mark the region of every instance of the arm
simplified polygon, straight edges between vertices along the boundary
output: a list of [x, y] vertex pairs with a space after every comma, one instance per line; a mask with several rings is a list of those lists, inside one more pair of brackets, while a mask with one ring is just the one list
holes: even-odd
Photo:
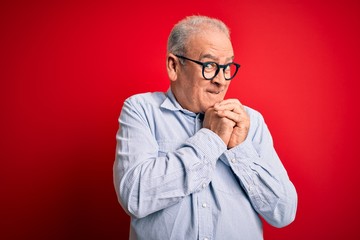
[[208, 129], [203, 129], [199, 131], [194, 135], [186, 140], [175, 150], [167, 153], [166, 156], [159, 156], [159, 146], [149, 123], [150, 114], [143, 109], [140, 104], [134, 101], [127, 100], [124, 104], [119, 120], [120, 126], [117, 136], [117, 142], [116, 159], [114, 165], [114, 183], [118, 198], [122, 206], [127, 213], [135, 217], [140, 218], [144, 217], [150, 214], [178, 203], [183, 197], [200, 190], [209, 184], [218, 158], [226, 149], [226, 145]]
[[251, 109], [247, 109], [236, 99], [229, 99], [216, 104], [214, 108], [219, 116], [232, 120], [235, 124], [228, 144], [228, 149], [221, 158], [224, 162], [230, 166], [247, 194], [254, 209], [270, 224], [277, 227], [282, 227], [288, 225], [294, 220], [297, 206], [297, 196], [295, 188], [289, 179], [287, 173], [278, 156], [273, 146], [272, 138], [261, 114]]
[[221, 156], [221, 160], [230, 166], [239, 180], [243, 188], [249, 197], [252, 205], [257, 212], [270, 224], [277, 227], [282, 227], [288, 225], [294, 220], [297, 206], [297, 196], [295, 188], [289, 179], [287, 173], [278, 156], [273, 146], [272, 138], [262, 116], [257, 112], [253, 111], [250, 116], [251, 122], [249, 132], [245, 141], [238, 145], [228, 150]]

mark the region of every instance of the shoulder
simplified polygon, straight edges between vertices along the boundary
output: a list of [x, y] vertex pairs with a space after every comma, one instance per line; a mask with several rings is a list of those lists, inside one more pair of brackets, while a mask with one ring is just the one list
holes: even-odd
[[136, 94], [131, 96], [125, 100], [125, 103], [129, 103], [135, 105], [159, 105], [165, 100], [166, 96], [167, 95], [163, 92], [148, 92], [146, 93], [142, 93]]
[[124, 103], [123, 108], [129, 108], [133, 110], [131, 111], [136, 111], [145, 112], [154, 111], [155, 109], [159, 109], [161, 104], [163, 103], [166, 98], [166, 94], [163, 92], [148, 92], [146, 93], [141, 93], [133, 95], [126, 99]]
[[143, 117], [158, 114], [161, 105], [164, 101], [166, 98], [166, 94], [163, 92], [149, 92], [145, 93], [141, 93], [133, 95], [126, 99], [122, 107], [121, 114], [122, 116], [135, 115], [141, 116]]

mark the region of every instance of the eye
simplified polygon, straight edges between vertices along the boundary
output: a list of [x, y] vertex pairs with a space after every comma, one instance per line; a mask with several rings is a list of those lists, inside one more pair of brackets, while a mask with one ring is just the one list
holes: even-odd
[[208, 71], [213, 71], [217, 69], [217, 64], [214, 62], [207, 62], [204, 64], [205, 68], [204, 66], [205, 71], [210, 72]]
[[229, 64], [225, 66], [224, 71], [226, 72], [230, 72], [231, 70], [231, 65], [233, 64]]

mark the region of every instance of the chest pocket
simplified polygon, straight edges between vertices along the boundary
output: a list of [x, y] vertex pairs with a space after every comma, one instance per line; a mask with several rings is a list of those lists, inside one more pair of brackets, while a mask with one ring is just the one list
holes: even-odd
[[159, 148], [158, 153], [158, 157], [162, 157], [166, 156], [168, 152], [172, 152], [176, 150], [181, 146], [182, 142], [178, 140], [159, 140], [158, 143]]
[[220, 160], [218, 160], [216, 166], [214, 177], [212, 182], [212, 186], [217, 190], [225, 193], [232, 194], [244, 194], [244, 192], [242, 188], [240, 183], [235, 174], [231, 169], [230, 167], [225, 164]]

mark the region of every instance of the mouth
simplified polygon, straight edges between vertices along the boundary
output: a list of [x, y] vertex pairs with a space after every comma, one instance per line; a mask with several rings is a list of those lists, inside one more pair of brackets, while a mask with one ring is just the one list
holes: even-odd
[[223, 90], [207, 90], [208, 93], [216, 95], [221, 93]]

